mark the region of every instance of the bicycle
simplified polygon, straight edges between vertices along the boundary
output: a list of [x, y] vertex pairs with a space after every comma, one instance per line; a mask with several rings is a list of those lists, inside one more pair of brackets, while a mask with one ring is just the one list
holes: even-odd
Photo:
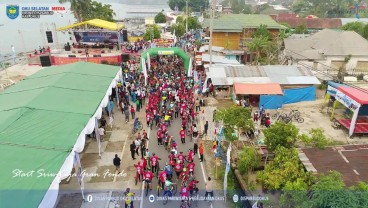
[[[169, 196], [171, 197], [176, 194], [176, 188], [177, 190], [176, 185], [177, 184], [173, 184], [173, 186], [172, 186], [170, 191], [169, 192]], [[164, 194], [163, 196], [164, 200], [163, 201], [163, 205], [166, 205], [168, 202], [169, 197]]]
[[289, 120], [295, 119], [297, 122], [302, 123], [304, 122], [304, 120], [301, 116], [300, 118], [300, 112], [297, 110], [292, 110], [289, 114], [289, 116], [287, 116], [291, 119]]
[[276, 113], [272, 115], [272, 119], [276, 119], [281, 115], [283, 115], [282, 111], [276, 110]]

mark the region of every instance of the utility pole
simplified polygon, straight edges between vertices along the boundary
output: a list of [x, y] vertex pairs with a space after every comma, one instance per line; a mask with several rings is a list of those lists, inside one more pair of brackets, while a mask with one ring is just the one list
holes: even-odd
[[188, 16], [189, 18], [188, 9], [188, 0], [186, 0], [186, 17], [187, 15], [186, 20], [186, 36], [188, 33]]
[[213, 36], [213, 15], [214, 17], [213, 10], [213, 0], [211, 0], [210, 7], [210, 38], [209, 45], [210, 61], [210, 67], [212, 67], [212, 52]]

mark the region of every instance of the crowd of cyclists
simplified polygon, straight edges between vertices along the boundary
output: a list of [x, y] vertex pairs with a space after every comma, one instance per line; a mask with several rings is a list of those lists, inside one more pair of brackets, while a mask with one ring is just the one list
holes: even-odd
[[[155, 67], [149, 71], [148, 84], [145, 89], [147, 93], [146, 97], [147, 103], [145, 107], [147, 128], [151, 128], [151, 130], [156, 130], [157, 142], [161, 152], [167, 150], [167, 158], [160, 158], [154, 153], [150, 153], [146, 145], [144, 154], [139, 162], [134, 165], [136, 170], [135, 183], [144, 182], [146, 196], [152, 189], [152, 181], [157, 179], [158, 185], [156, 188], [157, 196], [163, 196], [166, 200], [174, 195], [179, 187], [180, 195], [182, 202], [182, 207], [186, 207], [191, 205], [191, 198], [198, 195], [197, 181], [194, 175], [196, 165], [194, 161], [195, 150], [191, 149], [184, 150], [180, 148], [180, 144], [175, 139], [180, 138], [180, 143], [185, 145], [187, 136], [193, 142], [198, 142], [199, 133], [197, 128], [198, 120], [198, 114], [195, 108], [197, 98], [193, 79], [187, 77], [184, 70], [184, 65], [180, 58], [173, 56], [168, 56], [164, 58], [160, 57], [155, 63], [155, 59], [151, 61]], [[181, 128], [176, 132], [169, 132], [168, 129], [174, 120], [180, 120]], [[142, 78], [139, 74], [134, 76], [138, 79], [133, 83], [145, 83], [138, 81]], [[126, 204], [132, 207], [132, 200], [128, 200]], [[143, 85], [134, 85], [139, 88], [143, 88]], [[135, 124], [139, 122], [136, 117]], [[150, 142], [156, 142], [152, 138]], [[124, 194], [130, 193], [130, 189]]]

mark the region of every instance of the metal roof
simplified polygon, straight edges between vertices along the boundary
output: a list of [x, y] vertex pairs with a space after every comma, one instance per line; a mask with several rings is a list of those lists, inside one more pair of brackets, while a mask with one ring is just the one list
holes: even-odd
[[[217, 63], [234, 64], [241, 64], [236, 60], [228, 59], [224, 56], [214, 55], [212, 55], [212, 61], [213, 63]], [[202, 54], [202, 61], [205, 62], [210, 62], [210, 55], [208, 54]]]
[[[224, 82], [231, 86], [235, 82], [262, 83], [276, 83], [284, 85], [311, 84], [320, 84], [319, 80], [317, 79], [309, 69], [305, 68], [303, 69], [296, 66], [275, 65], [265, 66], [258, 66], [236, 65], [238, 66], [230, 65], [214, 65], [211, 67], [209, 67], [209, 71], [208, 75], [212, 78], [225, 78], [226, 82], [221, 80], [222, 86]], [[216, 83], [213, 84], [216, 85]]]

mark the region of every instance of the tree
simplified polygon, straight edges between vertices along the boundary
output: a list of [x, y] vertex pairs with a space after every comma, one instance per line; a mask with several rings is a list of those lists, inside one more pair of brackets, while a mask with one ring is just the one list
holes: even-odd
[[[198, 12], [202, 9], [204, 9], [206, 5], [206, 1], [196, 0], [188, 0], [188, 7], [192, 8], [193, 11], [197, 11]], [[169, 0], [168, 3], [169, 6], [171, 10], [175, 10], [175, 7], [177, 7], [179, 11], [185, 11], [186, 1], [187, 0]]]
[[89, 7], [90, 1], [91, 0], [59, 0], [59, 3], [63, 4], [64, 3], [68, 3], [68, 1], [71, 5], [70, 9], [77, 21], [78, 22], [84, 21], [80, 15], [84, 9]]
[[255, 62], [258, 63], [260, 58], [261, 58], [261, 54], [267, 46], [269, 43], [267, 37], [256, 37], [246, 44], [247, 48], [248, 46], [249, 51], [256, 53]]
[[178, 23], [173, 25], [172, 25], [171, 29], [172, 33], [173, 34], [177, 37], [180, 37], [184, 35], [186, 29], [184, 24], [180, 23]]
[[250, 14], [252, 13], [252, 9], [250, 5], [249, 4], [245, 4], [245, 1], [241, 0], [231, 0], [231, 8], [233, 13], [236, 14]]
[[348, 31], [354, 31], [359, 34], [366, 39], [368, 39], [368, 24], [366, 24], [362, 22], [351, 22], [342, 26], [341, 29]]
[[184, 19], [183, 24], [186, 25], [186, 21], [188, 20], [188, 30], [194, 29], [192, 30], [194, 30], [202, 28], [202, 27], [197, 18], [196, 17], [192, 17], [190, 16], [186, 19]]
[[324, 130], [320, 128], [314, 128], [309, 131], [309, 135], [304, 134], [300, 135], [300, 138], [303, 143], [307, 146], [313, 147], [316, 148], [323, 149], [327, 146], [332, 144], [332, 143], [331, 139], [327, 138], [325, 134], [324, 135]]
[[166, 23], [166, 18], [165, 14], [164, 14], [161, 12], [159, 12], [154, 18], [155, 23]]
[[294, 146], [297, 140], [298, 132], [298, 131], [297, 127], [290, 123], [287, 124], [282, 122], [276, 122], [269, 128], [264, 130], [265, 142], [265, 143], [270, 151], [273, 151], [277, 149], [277, 147], [281, 147], [290, 148], [294, 147]]
[[294, 33], [297, 34], [306, 34], [308, 33], [308, 29], [306, 25], [302, 24], [300, 25], [298, 25], [295, 29]]
[[248, 173], [249, 171], [253, 171], [255, 168], [259, 166], [261, 159], [261, 158], [256, 149], [252, 147], [244, 147], [239, 157], [239, 159], [237, 163], [239, 172], [242, 174]]
[[327, 174], [321, 175], [317, 183], [312, 186], [312, 198], [309, 202], [310, 206], [307, 207], [320, 207], [359, 207], [358, 205], [359, 203], [356, 198], [352, 191], [346, 189], [343, 179], [342, 181], [342, 175], [336, 171], [332, 171]]
[[288, 181], [283, 189], [283, 192], [280, 198], [280, 204], [284, 207], [290, 207], [301, 208], [305, 207], [305, 202], [308, 201], [307, 192], [308, 188], [309, 188], [307, 184], [302, 178], [298, 178], [297, 180], [292, 182]]
[[178, 16], [176, 19], [176, 23], [183, 23], [184, 21], [184, 17], [182, 16]]
[[275, 151], [275, 156], [274, 160], [267, 164], [264, 170], [257, 173], [258, 179], [263, 183], [264, 187], [270, 190], [279, 190], [284, 188], [287, 183], [295, 183], [299, 178], [304, 180], [307, 178], [303, 168], [303, 166], [300, 162], [297, 149], [295, 148], [286, 148], [280, 145]]
[[88, 6], [85, 7], [79, 14], [83, 21], [94, 19], [100, 19], [112, 22], [115, 14], [112, 9], [111, 5], [107, 4], [103, 4], [95, 1], [90, 0], [86, 0], [87, 3], [88, 1]]
[[271, 38], [271, 34], [268, 29], [267, 26], [268, 25], [261, 24], [254, 32], [252, 35], [252, 38], [261, 38], [263, 37], [268, 39], [266, 40], [270, 40]]
[[160, 28], [156, 25], [150, 25], [146, 30], [145, 34], [143, 36], [144, 40], [146, 40], [146, 41], [158, 38], [162, 37], [161, 36], [161, 32]]
[[238, 106], [232, 106], [230, 107], [225, 109], [221, 109], [216, 113], [215, 118], [216, 121], [223, 121], [224, 129], [224, 135], [227, 140], [232, 141], [236, 140], [239, 138], [238, 137], [234, 135], [235, 130], [242, 131], [249, 131], [249, 130], [254, 128], [254, 124], [252, 118], [250, 109]]

